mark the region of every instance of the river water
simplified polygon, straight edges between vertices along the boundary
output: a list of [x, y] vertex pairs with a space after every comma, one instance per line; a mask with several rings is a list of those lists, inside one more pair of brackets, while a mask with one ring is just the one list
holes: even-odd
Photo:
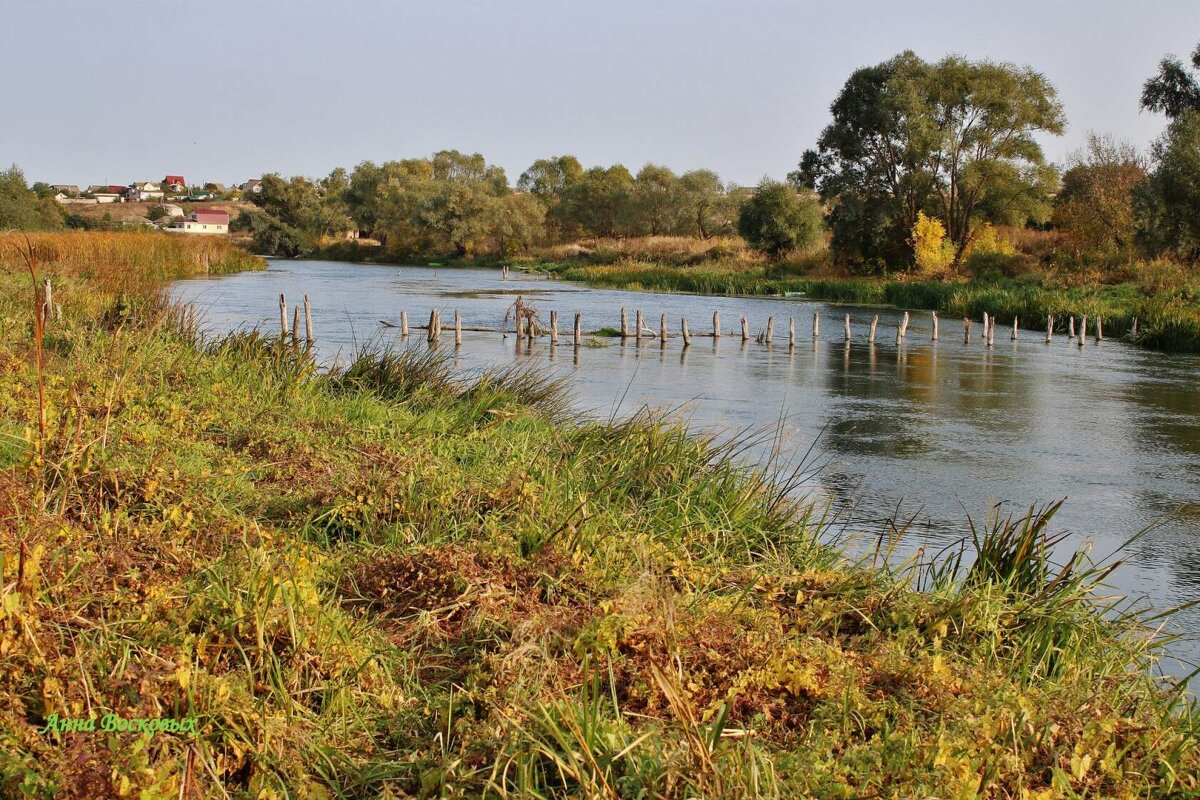
[[[895, 333], [902, 311], [828, 305], [799, 298], [723, 298], [607, 290], [492, 270], [372, 266], [316, 261], [273, 261], [267, 271], [177, 282], [173, 296], [198, 305], [207, 331], [214, 334], [255, 327], [278, 332], [278, 297], [312, 299], [318, 358], [326, 365], [346, 361], [363, 344], [426, 347], [423, 330], [402, 343], [395, 325], [405, 309], [411, 325], [424, 324], [435, 306], [448, 327], [456, 308], [467, 327], [498, 327], [518, 294], [534, 306], [544, 322], [557, 309], [563, 341], [554, 349], [543, 338], [527, 350], [511, 334], [464, 332], [462, 347], [454, 349], [452, 331], [444, 331], [441, 347], [466, 373], [488, 366], [530, 365], [568, 378], [576, 409], [601, 416], [624, 416], [645, 407], [669, 410], [700, 430], [770, 432], [775, 438], [749, 450], [749, 458], [808, 463], [812, 475], [800, 490], [831, 506], [864, 543], [889, 530], [891, 519], [912, 520], [896, 553], [943, 548], [965, 535], [968, 516], [980, 521], [994, 505], [1012, 511], [1067, 497], [1051, 528], [1068, 532], [1071, 546], [1089, 545], [1095, 561], [1108, 557], [1134, 534], [1152, 528], [1119, 555], [1124, 563], [1108, 581], [1116, 591], [1161, 609], [1200, 599], [1200, 356], [1161, 354], [1113, 341], [1079, 347], [1060, 334], [1047, 346], [1043, 334], [998, 328], [992, 349], [982, 345], [978, 320], [964, 345], [962, 320], [942, 320], [940, 341], [932, 342], [930, 314], [914, 311], [905, 344], [896, 346]], [[693, 332], [711, 332], [713, 310], [720, 311], [724, 337], [696, 338], [686, 352], [676, 337], [662, 349], [656, 340], [603, 339], [603, 347], [570, 347], [571, 319], [580, 311], [585, 331], [618, 326], [620, 307], [642, 310], [655, 331], [664, 312], [674, 334], [685, 316]], [[1187, 637], [1170, 648], [1180, 662], [1200, 660], [1200, 608], [1182, 611], [1169, 624]], [[742, 342], [737, 330], [744, 314], [755, 336], [775, 317], [774, 345]], [[880, 316], [877, 344], [867, 344], [870, 319]], [[821, 314], [821, 339], [812, 341], [812, 313]], [[788, 348], [788, 318], [796, 319], [796, 347]], [[844, 343], [843, 316], [852, 316], [852, 341]], [[1191, 670], [1181, 662], [1163, 665], [1175, 674]]]

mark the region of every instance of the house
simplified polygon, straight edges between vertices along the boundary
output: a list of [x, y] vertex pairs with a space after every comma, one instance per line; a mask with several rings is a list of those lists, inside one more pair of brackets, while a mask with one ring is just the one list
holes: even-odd
[[174, 192], [179, 192], [184, 191], [187, 187], [186, 181], [182, 175], [166, 175], [162, 182], [162, 186], [167, 190]]
[[262, 191], [260, 179], [249, 179], [238, 188], [245, 194], [251, 193], [258, 194]]
[[99, 204], [106, 204], [122, 202], [124, 194], [107, 191], [96, 191], [91, 193], [94, 200]]
[[172, 222], [168, 230], [174, 232], [205, 234], [223, 234], [228, 233], [229, 219], [228, 213], [218, 209], [198, 209], [189, 216]]
[[161, 201], [164, 197], [164, 193], [158, 184], [150, 182], [139, 182], [131, 184], [125, 191], [124, 195], [127, 201], [132, 202]]
[[71, 198], [78, 197], [80, 194], [80, 190], [78, 185], [56, 184], [50, 186], [58, 193]]

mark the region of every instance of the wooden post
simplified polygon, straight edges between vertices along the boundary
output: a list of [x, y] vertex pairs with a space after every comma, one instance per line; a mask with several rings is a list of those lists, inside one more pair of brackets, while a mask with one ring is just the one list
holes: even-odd
[[870, 327], [868, 340], [870, 344], [874, 344], [876, 340], [876, 331], [879, 319], [878, 313], [873, 316]]
[[1014, 316], [1013, 323], [1012, 327], [1011, 340], [1016, 341], [1018, 337], [1018, 317]]
[[989, 317], [988, 324], [988, 329], [987, 346], [990, 347], [994, 346], [994, 342], [996, 319], [994, 315]]
[[715, 339], [719, 338], [721, 334], [720, 327], [720, 322], [719, 311], [713, 311], [713, 338]]
[[304, 306], [305, 331], [306, 337], [306, 347], [312, 347], [314, 341], [310, 302], [307, 294], [305, 294], [303, 302]]
[[1138, 335], [1138, 318], [1135, 316], [1132, 321], [1131, 338], [1136, 339]]
[[634, 336], [636, 344], [640, 345], [642, 336], [642, 330], [644, 326], [644, 322], [643, 315], [641, 310], [637, 310], [635, 317], [635, 331]]
[[907, 329], [909, 324], [910, 318], [910, 314], [906, 310], [903, 317], [900, 329], [901, 338], [906, 338], [907, 334]]
[[904, 338], [903, 334], [902, 323], [898, 323], [896, 331], [895, 344], [898, 346], [902, 344]]
[[741, 338], [743, 342], [748, 341], [750, 337], [748, 323], [744, 315], [740, 318], [741, 330]]
[[300, 310], [300, 307], [298, 304], [294, 309], [291, 330], [292, 340], [294, 344], [298, 344], [299, 340]]
[[932, 341], [937, 341], [939, 338], [939, 320], [937, 312], [935, 310], [932, 314]]
[[574, 316], [573, 337], [573, 345], [577, 348], [581, 345], [581, 312], [576, 312]]
[[558, 345], [558, 312], [555, 310], [550, 310], [550, 340], [552, 345]]
[[409, 329], [407, 311], [402, 309], [401, 316], [401, 333], [402, 337], [407, 337], [409, 334]]
[[771, 344], [773, 337], [774, 324], [774, 320], [773, 316], [769, 316], [767, 324], [766, 333], [766, 344], [769, 345]]
[[666, 314], [662, 313], [660, 316], [660, 347], [666, 348], [667, 330]]
[[1078, 335], [1078, 346], [1083, 347], [1085, 342], [1084, 341], [1086, 336], [1087, 324], [1087, 317], [1085, 314], [1081, 319]]
[[531, 315], [526, 322], [526, 333], [527, 353], [532, 345], [534, 339], [537, 333], [536, 324], [534, 319]]
[[964, 317], [964, 344], [969, 344], [972, 321], [968, 317]]
[[1096, 332], [1095, 339], [1097, 343], [1103, 341], [1102, 318], [1100, 315], [1097, 315], [1096, 322]]
[[41, 309], [43, 329], [47, 326], [53, 314], [54, 305], [53, 304], [51, 278], [45, 277], [43, 281], [43, 303]]
[[285, 338], [288, 334], [287, 323], [287, 306], [284, 294], [280, 294], [279, 302], [280, 314], [281, 338]]
[[1075, 319], [1073, 315], [1070, 315], [1069, 321], [1068, 338], [1070, 339], [1075, 337]]
[[431, 343], [436, 342], [436, 336], [437, 308], [431, 310], [428, 326], [427, 335], [427, 341]]
[[626, 308], [622, 307], [620, 313], [620, 333], [622, 341], [629, 338], [628, 323]]
[[989, 318], [987, 313], [985, 310], [982, 321], [983, 329], [982, 335], [983, 337], [983, 344], [986, 346], [988, 342], [989, 326]]
[[683, 341], [683, 345], [685, 348], [691, 345], [691, 336], [688, 324], [686, 319], [684, 316], [681, 320], [681, 330]]
[[461, 347], [462, 341], [462, 329], [460, 312], [455, 308], [454, 315], [455, 343], [455, 347]]
[[1048, 315], [1046, 337], [1045, 342], [1048, 344], [1052, 343], [1052, 338], [1054, 326], [1055, 318], [1053, 314]]
[[791, 317], [789, 320], [789, 331], [788, 338], [789, 350], [793, 350], [795, 345], [795, 318]]
[[813, 340], [816, 341], [819, 337], [819, 312], [814, 312], [813, 316], [812, 335]]
[[850, 315], [847, 313], [844, 318], [844, 335], [845, 341], [849, 342], [851, 339], [851, 322]]

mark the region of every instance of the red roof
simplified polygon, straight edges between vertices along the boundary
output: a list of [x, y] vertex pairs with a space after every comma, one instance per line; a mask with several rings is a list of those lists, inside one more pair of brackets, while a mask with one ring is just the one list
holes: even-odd
[[169, 185], [172, 184], [186, 185], [186, 182], [183, 176], [177, 175], [167, 175], [162, 182]]
[[199, 209], [194, 212], [194, 217], [196, 222], [207, 224], [229, 224], [229, 214], [223, 210], [215, 209]]

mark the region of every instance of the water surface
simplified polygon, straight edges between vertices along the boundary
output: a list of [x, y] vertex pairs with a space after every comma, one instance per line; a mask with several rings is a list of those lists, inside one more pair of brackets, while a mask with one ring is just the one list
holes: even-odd
[[[1112, 341], [1078, 347], [1061, 335], [1045, 345], [1043, 334], [998, 329], [992, 349], [982, 346], [978, 322], [964, 345], [962, 320], [942, 320], [940, 341], [932, 342], [930, 315], [915, 311], [904, 344], [894, 343], [901, 311], [828, 305], [799, 298], [723, 298], [607, 290], [513, 274], [505, 282], [497, 270], [368, 266], [319, 261], [271, 261], [270, 270], [175, 283], [174, 296], [198, 304], [211, 333], [254, 327], [278, 331], [278, 294], [285, 293], [291, 304], [310, 295], [320, 360], [328, 364], [344, 361], [368, 340], [426, 348], [423, 331], [400, 343], [395, 325], [405, 309], [412, 325], [425, 323], [436, 305], [446, 326], [457, 309], [468, 327], [498, 327], [517, 294], [535, 306], [544, 321], [557, 309], [564, 339], [556, 349], [543, 339], [526, 349], [511, 334], [464, 332], [460, 349], [446, 331], [441, 346], [464, 371], [521, 362], [568, 377], [576, 407], [587, 413], [622, 416], [646, 406], [671, 409], [699, 428], [718, 430], [776, 430], [778, 459], [798, 461], [811, 451], [810, 461], [820, 468], [804, 489], [834, 507], [868, 538], [888, 529], [887, 519], [912, 519], [899, 553], [944, 546], [963, 537], [968, 513], [980, 520], [996, 503], [1014, 510], [1066, 497], [1054, 527], [1069, 531], [1072, 545], [1091, 544], [1095, 558], [1105, 557], [1142, 528], [1154, 527], [1123, 554], [1125, 562], [1111, 580], [1114, 588], [1161, 608], [1200, 599], [1200, 356], [1161, 354]], [[620, 308], [642, 309], [651, 328], [667, 313], [672, 334], [685, 316], [694, 332], [710, 332], [713, 310], [721, 312], [723, 338], [696, 338], [685, 352], [678, 337], [666, 343], [607, 340], [605, 347], [572, 349], [569, 334], [573, 313], [582, 312], [584, 330], [618, 326]], [[735, 332], [744, 314], [756, 336], [775, 317], [774, 345], [743, 343]], [[1190, 636], [1200, 632], [1200, 609], [1181, 613], [1173, 623]], [[1196, 641], [1172, 648], [1181, 659], [1200, 656]], [[880, 317], [877, 343], [867, 345], [869, 322], [876, 312]], [[852, 315], [852, 341], [845, 344], [842, 319], [847, 310]], [[821, 339], [811, 340], [812, 313], [821, 313]], [[796, 319], [797, 346], [788, 348], [788, 319]], [[770, 458], [769, 445], [751, 451], [752, 458]]]

